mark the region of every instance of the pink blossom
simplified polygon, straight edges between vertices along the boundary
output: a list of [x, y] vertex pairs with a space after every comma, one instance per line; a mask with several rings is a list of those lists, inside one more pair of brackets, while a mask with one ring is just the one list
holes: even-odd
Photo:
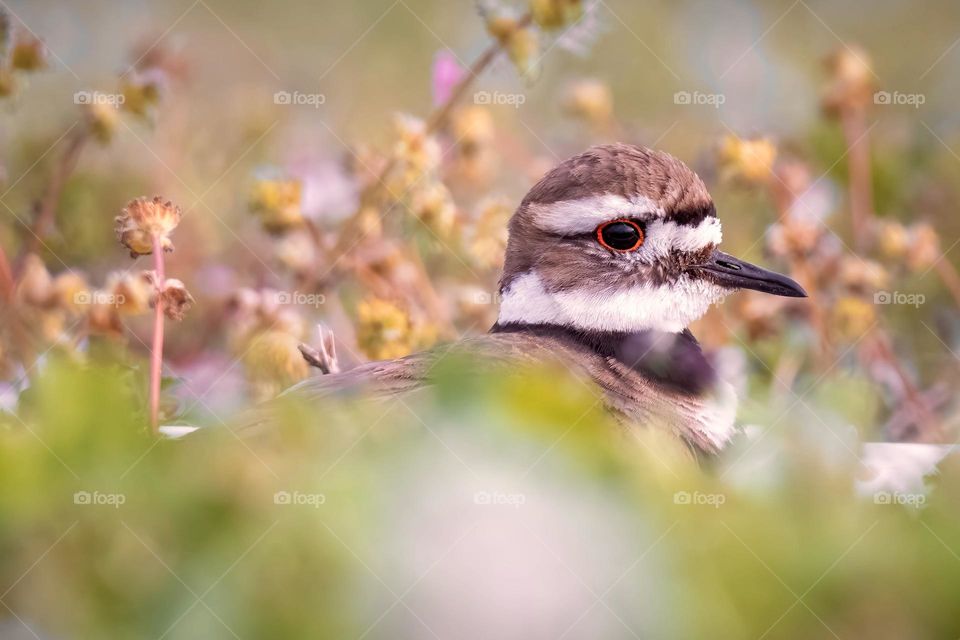
[[434, 107], [448, 100], [454, 87], [460, 82], [465, 75], [465, 71], [461, 66], [452, 52], [446, 49], [438, 51], [435, 56], [432, 68], [432, 91]]

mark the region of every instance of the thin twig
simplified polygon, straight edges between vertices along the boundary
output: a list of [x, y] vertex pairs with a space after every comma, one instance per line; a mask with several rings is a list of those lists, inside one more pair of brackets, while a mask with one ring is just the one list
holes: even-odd
[[90, 135], [89, 127], [82, 125], [82, 127], [70, 135], [66, 147], [58, 160], [46, 189], [36, 205], [36, 213], [22, 252], [17, 261], [17, 271], [21, 268], [26, 255], [39, 251], [43, 240], [49, 233], [53, 226], [57, 210], [64, 186], [75, 168], [81, 152]]
[[861, 252], [868, 247], [870, 236], [870, 224], [874, 219], [870, 155], [869, 134], [865, 109], [852, 107], [844, 109], [841, 115], [841, 125], [848, 153], [849, 185], [849, 195], [854, 246]]
[[[489, 66], [503, 49], [503, 43], [495, 39], [469, 67], [468, 71], [451, 91], [449, 97], [428, 116], [425, 126], [425, 136], [434, 133], [445, 126], [453, 110], [475, 81]], [[340, 259], [350, 251], [355, 241], [353, 232], [359, 224], [361, 212], [368, 206], [376, 205], [386, 189], [387, 179], [399, 160], [395, 154], [391, 154], [379, 173], [361, 197], [361, 205], [352, 217], [346, 221], [336, 244], [330, 254], [331, 264], [339, 264]], [[517, 22], [517, 29], [523, 28], [530, 24], [532, 16], [528, 13]], [[397, 200], [394, 194], [390, 194], [391, 200], [380, 205], [387, 207], [386, 214], [391, 211]]]
[[159, 435], [159, 407], [164, 335], [164, 324], [163, 295], [165, 282], [164, 257], [160, 236], [155, 234], [152, 239], [153, 246], [154, 266], [157, 275], [154, 284], [156, 291], [153, 338], [150, 362], [150, 422], [153, 435]]
[[11, 267], [5, 251], [0, 244], [0, 299], [9, 302], [12, 298], [15, 288], [15, 284]]

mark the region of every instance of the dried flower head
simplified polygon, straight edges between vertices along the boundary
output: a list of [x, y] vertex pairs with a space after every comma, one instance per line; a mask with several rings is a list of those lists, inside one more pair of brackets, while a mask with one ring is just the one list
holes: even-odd
[[746, 329], [750, 339], [754, 340], [775, 335], [782, 327], [782, 313], [784, 305], [783, 298], [760, 294], [753, 292], [746, 292], [739, 302], [738, 317]]
[[823, 227], [815, 221], [808, 218], [801, 218], [794, 216], [788, 216], [782, 222], [771, 225], [766, 235], [766, 247], [771, 254], [783, 258], [799, 258], [809, 256], [818, 248], [818, 244], [824, 233]]
[[523, 28], [515, 31], [510, 37], [507, 46], [507, 53], [522, 78], [528, 81], [533, 81], [540, 75], [541, 47], [538, 33], [532, 28]]
[[301, 208], [302, 198], [302, 185], [300, 180], [279, 178], [277, 179], [259, 179], [254, 185], [250, 203], [250, 210], [258, 216], [264, 228], [269, 232], [275, 234], [286, 232], [301, 226], [304, 221]]
[[261, 400], [274, 396], [285, 388], [309, 376], [309, 366], [303, 358], [298, 348], [299, 340], [288, 333], [274, 329], [257, 332], [250, 338], [249, 343], [242, 356], [242, 360], [247, 378], [257, 398]]
[[609, 85], [597, 79], [584, 79], [575, 82], [568, 86], [563, 101], [563, 108], [569, 115], [583, 120], [595, 127], [603, 127], [610, 124], [613, 114], [613, 97]]
[[884, 221], [879, 223], [876, 232], [877, 247], [882, 257], [892, 260], [901, 260], [906, 254], [909, 248], [910, 238], [910, 233], [904, 225], [898, 222], [892, 221]]
[[42, 41], [28, 32], [20, 31], [15, 38], [10, 53], [10, 64], [13, 69], [24, 71], [36, 71], [47, 67], [47, 53], [46, 48]]
[[358, 218], [361, 238], [372, 239], [378, 238], [383, 232], [382, 220], [383, 213], [375, 207], [369, 206], [365, 206], [358, 212]]
[[502, 46], [506, 46], [513, 35], [519, 27], [519, 23], [517, 19], [511, 16], [499, 14], [491, 14], [486, 17], [485, 25], [488, 33], [498, 41]]
[[105, 144], [110, 142], [119, 123], [119, 110], [113, 105], [106, 102], [95, 102], [85, 106], [85, 114], [89, 129], [92, 134], [100, 143]]
[[187, 311], [191, 308], [195, 301], [181, 280], [173, 278], [166, 278], [164, 281], [163, 290], [154, 296], [150, 303], [151, 308], [155, 306], [158, 298], [163, 306], [163, 312], [169, 319], [177, 321], [182, 321]]
[[876, 309], [874, 304], [858, 296], [844, 296], [838, 300], [831, 310], [832, 319], [830, 326], [842, 340], [856, 340], [865, 334], [876, 322]]
[[24, 262], [22, 274], [17, 285], [16, 295], [17, 299], [36, 307], [45, 307], [50, 305], [53, 299], [54, 290], [52, 277], [43, 261], [38, 255], [32, 253], [27, 255]]
[[151, 199], [141, 197], [131, 201], [123, 209], [120, 216], [116, 217], [115, 231], [119, 242], [130, 250], [131, 257], [151, 254], [153, 250], [153, 239], [156, 237], [165, 253], [175, 250], [169, 235], [179, 223], [182, 216], [181, 208], [159, 196], [155, 196]]
[[534, 29], [522, 26], [515, 17], [504, 15], [489, 15], [486, 21], [487, 32], [496, 39], [507, 54], [523, 78], [530, 80], [535, 79], [539, 72], [540, 46], [538, 32]]
[[530, 0], [530, 8], [533, 19], [540, 27], [546, 30], [557, 30], [568, 26], [579, 20], [584, 14], [583, 0]]
[[282, 236], [276, 241], [274, 254], [277, 260], [287, 269], [296, 274], [309, 274], [315, 267], [317, 263], [317, 247], [309, 234], [304, 231], [296, 231]]
[[451, 127], [453, 136], [457, 142], [458, 152], [463, 156], [471, 157], [479, 154], [493, 142], [495, 134], [493, 117], [488, 109], [482, 106], [468, 106], [456, 111], [452, 119]]
[[512, 213], [511, 205], [503, 200], [489, 200], [481, 204], [479, 214], [475, 223], [471, 241], [468, 247], [470, 254], [480, 267], [490, 269], [501, 267], [504, 260], [508, 236], [507, 223]]
[[728, 135], [722, 140], [719, 151], [719, 157], [721, 172], [725, 179], [738, 181], [748, 184], [764, 184], [770, 179], [777, 154], [776, 145], [768, 138], [745, 139], [732, 135]]
[[813, 177], [809, 165], [803, 161], [792, 158], [785, 158], [775, 164], [773, 170], [776, 178], [769, 184], [776, 198], [783, 204], [782, 209], [787, 210], [791, 207], [798, 204], [797, 200], [802, 198], [810, 188]]
[[107, 276], [105, 288], [106, 299], [102, 301], [113, 304], [121, 316], [131, 316], [142, 315], [148, 311], [153, 293], [153, 282], [148, 272], [133, 273], [125, 272], [113, 272]]
[[412, 197], [411, 208], [412, 213], [424, 224], [434, 231], [437, 235], [444, 237], [449, 236], [453, 228], [456, 218], [456, 208], [449, 190], [440, 181], [435, 181], [416, 191]]
[[85, 278], [79, 273], [72, 271], [67, 271], [57, 275], [53, 281], [53, 287], [58, 306], [66, 310], [72, 315], [81, 315], [85, 307], [84, 302], [91, 299], [90, 288]]
[[423, 121], [412, 116], [402, 114], [398, 114], [393, 121], [397, 133], [398, 139], [394, 147], [394, 154], [398, 161], [401, 168], [400, 175], [400, 184], [396, 186], [398, 194], [425, 176], [435, 173], [440, 166], [441, 156], [441, 148], [435, 137], [427, 134], [426, 125]]
[[232, 349], [240, 355], [244, 352], [252, 336], [260, 331], [271, 330], [281, 331], [290, 335], [298, 340], [302, 339], [304, 325], [300, 316], [288, 308], [279, 304], [280, 294], [277, 290], [265, 289], [258, 291], [247, 288], [241, 288], [232, 295], [227, 303], [227, 311], [230, 320], [228, 337]]
[[117, 305], [109, 302], [110, 294], [106, 291], [91, 291], [91, 302], [87, 308], [86, 319], [87, 329], [90, 334], [119, 338], [123, 335], [123, 323]]
[[392, 359], [404, 356], [432, 342], [431, 332], [428, 328], [416, 327], [407, 312], [395, 303], [378, 298], [369, 298], [360, 302], [357, 308], [357, 343], [364, 354], [374, 360]]
[[166, 82], [166, 75], [158, 68], [153, 68], [142, 72], [138, 71], [125, 75], [120, 90], [123, 96], [122, 109], [127, 112], [142, 117], [148, 118], [152, 115], [153, 110], [160, 101]]
[[829, 76], [821, 101], [824, 111], [830, 115], [836, 115], [846, 110], [862, 109], [872, 102], [875, 89], [874, 76], [867, 53], [860, 47], [844, 46], [824, 60]]
[[865, 295], [872, 295], [874, 291], [888, 286], [889, 275], [882, 265], [876, 262], [859, 258], [855, 256], [846, 256], [840, 261], [839, 272], [839, 281], [849, 292]]
[[939, 236], [933, 226], [928, 223], [922, 222], [911, 225], [909, 248], [907, 259], [907, 267], [915, 272], [929, 269], [941, 257], [940, 242]]

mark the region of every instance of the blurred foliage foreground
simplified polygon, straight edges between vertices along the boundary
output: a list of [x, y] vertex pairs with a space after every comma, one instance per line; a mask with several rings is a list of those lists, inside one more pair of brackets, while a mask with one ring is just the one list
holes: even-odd
[[863, 499], [852, 490], [861, 468], [845, 447], [808, 425], [794, 424], [761, 439], [732, 446], [707, 474], [672, 443], [654, 435], [623, 438], [586, 385], [559, 372], [494, 379], [468, 374], [467, 362], [441, 361], [437, 386], [417, 396], [376, 403], [338, 403], [322, 410], [326, 429], [316, 430], [317, 408], [289, 406], [285, 426], [251, 445], [224, 429], [211, 429], [181, 441], [150, 438], [136, 418], [139, 398], [126, 395], [122, 372], [54, 360], [37, 380], [22, 411], [33, 427], [7, 430], [0, 440], [0, 577], [4, 586], [0, 637], [84, 638], [723, 637], [953, 638], [960, 634], [960, 561], [955, 552], [960, 533], [960, 468], [955, 460], [943, 465], [936, 492], [916, 499]]

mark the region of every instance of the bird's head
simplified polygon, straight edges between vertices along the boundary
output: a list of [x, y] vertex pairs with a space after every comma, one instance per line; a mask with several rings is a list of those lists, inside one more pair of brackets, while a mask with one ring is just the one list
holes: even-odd
[[701, 179], [682, 162], [665, 153], [625, 144], [596, 146], [552, 169], [530, 190], [511, 219], [505, 267], [500, 285], [501, 307], [497, 324], [551, 324], [588, 331], [633, 332], [651, 330], [678, 332], [705, 313], [709, 306], [737, 289], [751, 289], [782, 296], [805, 297], [803, 289], [791, 279], [727, 255], [718, 249], [722, 235], [714, 204]]

